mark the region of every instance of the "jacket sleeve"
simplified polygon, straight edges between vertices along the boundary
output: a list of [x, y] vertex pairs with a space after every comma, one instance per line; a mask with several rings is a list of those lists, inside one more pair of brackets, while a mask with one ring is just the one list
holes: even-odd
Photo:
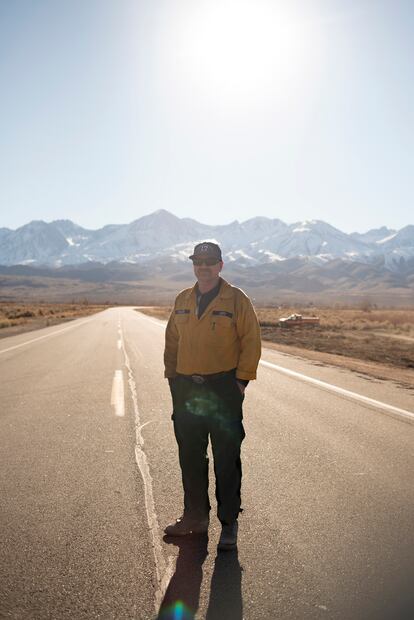
[[176, 375], [177, 353], [178, 349], [178, 332], [175, 323], [175, 309], [173, 308], [166, 327], [165, 336], [164, 363], [165, 366], [164, 377], [169, 378], [174, 378]]
[[256, 378], [256, 373], [261, 354], [261, 341], [260, 326], [253, 306], [249, 298], [242, 293], [243, 297], [238, 300], [236, 327], [240, 344], [240, 351], [239, 360], [236, 372], [236, 377], [240, 379], [251, 380]]

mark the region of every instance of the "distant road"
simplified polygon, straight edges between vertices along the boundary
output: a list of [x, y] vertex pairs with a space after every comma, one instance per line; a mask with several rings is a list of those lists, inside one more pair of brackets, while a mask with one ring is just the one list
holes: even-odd
[[414, 618], [414, 413], [414, 392], [389, 382], [368, 379], [351, 372], [264, 349], [257, 382], [249, 383], [245, 404], [246, 439], [243, 445], [243, 506], [238, 553], [216, 554], [220, 526], [215, 518], [214, 483], [211, 479], [212, 519], [208, 541], [202, 538], [184, 540], [177, 546], [163, 540], [163, 526], [181, 514], [182, 494], [176, 447], [171, 424], [171, 403], [162, 363], [164, 323], [128, 308], [115, 308], [65, 324], [0, 340], [1, 523], [0, 618], [33, 619], [114, 619], [190, 618], [190, 610], [198, 607], [196, 618], [223, 620], [266, 620], [285, 619], [394, 620]]

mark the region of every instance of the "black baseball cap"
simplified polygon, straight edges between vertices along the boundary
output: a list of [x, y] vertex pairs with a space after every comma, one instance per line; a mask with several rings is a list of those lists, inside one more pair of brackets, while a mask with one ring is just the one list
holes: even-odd
[[222, 261], [222, 256], [220, 246], [212, 242], [206, 241], [198, 244], [194, 247], [194, 253], [188, 258], [192, 260], [192, 259], [196, 258], [214, 258], [218, 261]]

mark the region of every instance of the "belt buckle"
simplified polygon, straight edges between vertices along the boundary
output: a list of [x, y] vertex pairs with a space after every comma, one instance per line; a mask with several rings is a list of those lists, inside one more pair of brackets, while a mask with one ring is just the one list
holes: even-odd
[[204, 377], [203, 377], [199, 375], [192, 375], [191, 377], [194, 383], [195, 382], [197, 384], [203, 384], [205, 381]]

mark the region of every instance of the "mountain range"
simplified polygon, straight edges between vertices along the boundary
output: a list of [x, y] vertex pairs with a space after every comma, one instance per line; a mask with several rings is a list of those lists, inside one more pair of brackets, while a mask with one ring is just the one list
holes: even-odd
[[15, 230], [0, 227], [0, 299], [37, 298], [63, 300], [78, 298], [121, 303], [169, 303], [179, 289], [192, 284], [194, 278], [188, 258], [197, 242], [204, 240], [213, 240], [219, 243], [223, 252], [225, 277], [263, 303], [274, 303], [274, 299], [320, 300], [329, 303], [358, 303], [369, 298], [375, 303], [391, 305], [412, 305], [414, 301], [414, 226], [410, 225], [398, 230], [382, 227], [365, 232], [347, 234], [323, 221], [311, 220], [287, 224], [280, 220], [258, 216], [243, 222], [235, 221], [223, 226], [209, 226], [188, 218], [179, 218], [166, 210], [159, 210], [125, 225], [108, 225], [96, 230], [85, 229], [69, 220], [33, 221]]
[[196, 243], [203, 240], [215, 240], [222, 246], [224, 262], [246, 267], [275, 263], [294, 258], [300, 258], [321, 265], [336, 259], [374, 265], [382, 265], [385, 269], [395, 272], [403, 272], [411, 268], [414, 260], [414, 225], [409, 225], [397, 231], [383, 227], [363, 233], [345, 233], [325, 222], [318, 220], [310, 220], [288, 224], [280, 220], [260, 216], [241, 222], [235, 221], [229, 224], [216, 226], [206, 225], [189, 218], [179, 218], [167, 211], [162, 209], [124, 225], [108, 225], [96, 230], [85, 229], [69, 220], [56, 220], [49, 223], [42, 221], [33, 221], [15, 230], [0, 227], [0, 265], [25, 265], [58, 267], [93, 262], [108, 263], [112, 261], [135, 264], [150, 263], [164, 258], [173, 262], [186, 261]]

